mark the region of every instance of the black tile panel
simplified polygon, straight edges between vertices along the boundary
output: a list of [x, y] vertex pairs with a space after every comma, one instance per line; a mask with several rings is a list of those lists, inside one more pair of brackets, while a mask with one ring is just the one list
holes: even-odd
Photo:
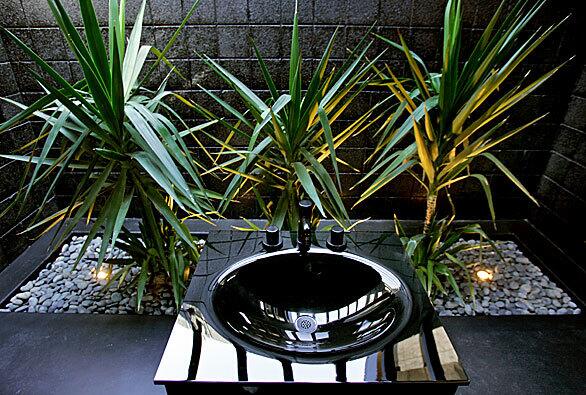
[[577, 96], [572, 96], [568, 105], [568, 109], [565, 116], [563, 121], [565, 125], [567, 125], [573, 128], [578, 129], [582, 131], [586, 131], [586, 98], [581, 97]]
[[412, 6], [413, 0], [380, 0], [379, 5], [379, 10], [378, 21], [381, 25], [394, 26], [408, 26], [411, 24]]
[[217, 22], [223, 24], [243, 24], [248, 22], [248, 0], [215, 0], [216, 7], [217, 13]]
[[[202, 0], [200, 4], [190, 20], [189, 19], [189, 24], [212, 24], [216, 22], [216, 4], [215, 0]], [[182, 3], [183, 10], [182, 14], [183, 18], [188, 12], [193, 4], [195, 0], [183, 0]]]
[[348, 9], [348, 3], [352, 0], [338, 0], [334, 1], [326, 0], [314, 0], [315, 20], [316, 23], [339, 24], [346, 24]]
[[[184, 1], [180, 0], [159, 0], [157, 1], [152, 1], [148, 2], [152, 19], [152, 23], [156, 25], [172, 25], [182, 21], [187, 11], [184, 13], [182, 5]], [[185, 1], [186, 3], [190, 3], [189, 1]]]

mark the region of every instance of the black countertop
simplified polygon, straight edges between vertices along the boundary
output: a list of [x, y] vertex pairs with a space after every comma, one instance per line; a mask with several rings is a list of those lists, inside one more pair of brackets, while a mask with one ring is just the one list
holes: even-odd
[[[410, 291], [410, 317], [406, 324], [363, 352], [356, 350], [353, 354], [333, 355], [318, 360], [290, 358], [275, 352], [262, 352], [262, 348], [252, 346], [250, 342], [241, 342], [231, 334], [235, 331], [218, 324], [217, 309], [211, 307], [210, 289], [226, 270], [246, 258], [253, 256], [262, 260], [268, 254], [262, 248], [263, 232], [218, 231], [209, 233], [206, 248], [187, 293], [182, 311], [175, 325], [155, 379], [159, 384], [210, 383], [277, 383], [281, 382], [318, 383], [411, 383], [463, 385], [468, 381], [455, 350], [409, 262], [405, 260], [400, 242], [391, 232], [353, 232], [348, 239], [347, 250], [343, 253], [334, 253], [332, 259], [340, 255], [367, 258], [386, 270], [396, 273]], [[259, 282], [282, 284], [282, 292], [293, 292], [287, 281], [294, 281], [293, 274], [284, 269], [280, 275], [275, 271]], [[288, 250], [295, 254], [289, 235], [284, 233], [284, 246], [273, 265], [285, 265]], [[311, 252], [318, 255], [319, 246], [324, 246], [328, 232], [317, 232]], [[280, 311], [278, 319], [290, 327], [294, 320], [290, 313]], [[348, 279], [346, 288], [335, 292], [351, 293], [352, 279]], [[246, 328], [245, 332], [254, 331], [254, 328]], [[241, 305], [236, 298], [232, 304]], [[314, 337], [311, 342], [318, 343]], [[282, 336], [287, 338], [284, 330]]]
[[[0, 313], [0, 394], [51, 395], [161, 395], [166, 393], [164, 387], [155, 385], [152, 381], [175, 320], [173, 317], [162, 316], [16, 313]], [[564, 316], [519, 316], [515, 317], [443, 317], [442, 321], [459, 354], [471, 381], [469, 387], [460, 387], [457, 394], [583, 394], [586, 369], [583, 359], [586, 354], [586, 321], [584, 317]], [[200, 392], [204, 395], [214, 392]]]

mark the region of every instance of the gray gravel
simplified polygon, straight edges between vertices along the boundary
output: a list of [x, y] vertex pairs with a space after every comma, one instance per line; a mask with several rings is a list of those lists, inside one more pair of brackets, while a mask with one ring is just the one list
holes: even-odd
[[[523, 255], [514, 242], [505, 241], [498, 243], [504, 262], [489, 248], [482, 250], [482, 261], [478, 249], [459, 253], [458, 258], [467, 264], [472, 275], [476, 302], [472, 302], [469, 289], [462, 270], [455, 271], [455, 276], [460, 286], [465, 300], [461, 300], [451, 288], [448, 295], [439, 295], [433, 302], [440, 316], [485, 315], [520, 315], [539, 314], [543, 315], [580, 314], [581, 310], [571, 298]], [[86, 237], [74, 237], [64, 245], [59, 256], [45, 268], [41, 270], [37, 278], [24, 284], [8, 304], [0, 308], [0, 312], [81, 313], [106, 314], [136, 314], [136, 289], [127, 287], [117, 288], [117, 283], [105, 290], [106, 280], [97, 280], [94, 268], [101, 241], [100, 237], [93, 241], [76, 269], [72, 270], [73, 264]], [[170, 292], [163, 292], [158, 298], [146, 292], [139, 314], [158, 315], [175, 315], [174, 301]], [[494, 273], [492, 281], [483, 283], [476, 279], [475, 272], [486, 269]], [[124, 252], [116, 248], [107, 252], [107, 258], [127, 258]], [[127, 276], [127, 282], [138, 274], [138, 268], [133, 268]], [[478, 242], [461, 240], [460, 243], [474, 244]]]
[[[580, 314], [581, 310], [566, 292], [560, 288], [522, 253], [513, 241], [503, 241], [496, 244], [504, 259], [504, 263], [490, 247], [459, 252], [457, 257], [467, 265], [473, 281], [475, 303], [473, 303], [464, 271], [459, 268], [455, 271], [454, 275], [460, 287], [464, 300], [460, 299], [451, 288], [447, 295], [439, 295], [434, 301], [434, 305], [440, 316], [491, 315], [549, 315]], [[485, 270], [494, 274], [492, 280], [483, 282], [478, 279], [476, 273], [480, 270]], [[467, 241], [462, 240], [458, 243], [467, 243], [471, 245], [477, 245], [478, 241]]]
[[[20, 289], [0, 311], [5, 312], [73, 313], [118, 314], [175, 315], [174, 301], [171, 292], [163, 292], [157, 297], [145, 292], [140, 311], [136, 312], [136, 288], [122, 286], [119, 290], [117, 281], [107, 289], [103, 288], [107, 284], [107, 279], [98, 279], [95, 270], [95, 263], [100, 250], [101, 238], [97, 238], [93, 240], [74, 271], [73, 265], [86, 238], [85, 236], [73, 236], [69, 243], [62, 246], [60, 255], [50, 264], [39, 272], [38, 277], [24, 284]], [[113, 251], [108, 247], [106, 258], [128, 258], [127, 254], [115, 247]], [[126, 282], [131, 281], [139, 272], [139, 268], [132, 268], [126, 278]], [[109, 266], [103, 264], [104, 270]]]

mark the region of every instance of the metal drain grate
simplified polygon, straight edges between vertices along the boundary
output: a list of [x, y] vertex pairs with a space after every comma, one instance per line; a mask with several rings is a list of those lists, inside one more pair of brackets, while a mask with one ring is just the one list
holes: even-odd
[[317, 323], [313, 317], [304, 315], [303, 316], [299, 316], [296, 320], [294, 325], [297, 331], [303, 333], [312, 333], [316, 331], [317, 327]]

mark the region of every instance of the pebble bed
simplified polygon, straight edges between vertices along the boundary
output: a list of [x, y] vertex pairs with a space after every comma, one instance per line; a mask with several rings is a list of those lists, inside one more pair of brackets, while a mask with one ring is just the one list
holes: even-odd
[[[82, 244], [86, 241], [86, 236], [73, 236], [69, 243], [64, 245], [58, 257], [45, 268], [40, 271], [37, 278], [28, 282], [20, 288], [20, 292], [11, 298], [9, 303], [0, 310], [0, 312], [76, 313], [170, 315], [175, 314], [174, 301], [171, 292], [162, 292], [159, 296], [155, 297], [145, 291], [142, 301], [140, 311], [136, 311], [136, 287], [118, 287], [117, 281], [106, 290], [107, 279], [100, 279], [95, 270], [96, 261], [100, 250], [101, 238], [97, 238], [93, 240], [74, 271], [72, 270], [74, 262], [78, 258]], [[125, 259], [129, 256], [123, 251], [115, 247], [113, 251], [108, 247], [106, 257]], [[139, 267], [131, 269], [125, 280], [129, 282], [139, 273]], [[102, 265], [103, 271], [108, 265]]]
[[[440, 316], [507, 315], [551, 315], [580, 314], [581, 310], [566, 292], [560, 288], [522, 253], [514, 242], [508, 241], [497, 242], [497, 247], [502, 255], [502, 259], [489, 247], [458, 252], [457, 256], [461, 261], [468, 265], [473, 282], [475, 297], [475, 304], [472, 301], [465, 271], [459, 268], [455, 271], [454, 276], [461, 289], [463, 301], [451, 288], [447, 295], [439, 295], [434, 301], [434, 305]], [[479, 270], [483, 270], [493, 274], [491, 281], [480, 281], [476, 274]], [[460, 240], [459, 243], [478, 244], [478, 241], [468, 241]]]
[[[523, 315], [536, 314], [543, 315], [580, 314], [581, 310], [569, 296], [525, 257], [514, 242], [504, 241], [497, 244], [504, 261], [490, 248], [469, 250], [458, 253], [458, 258], [463, 262], [470, 265], [475, 293], [475, 304], [472, 301], [464, 270], [456, 270], [454, 275], [461, 288], [464, 300], [460, 299], [451, 288], [447, 295], [439, 295], [433, 302], [440, 316], [487, 315]], [[145, 292], [140, 312], [136, 310], [136, 289], [132, 287], [118, 287], [117, 282], [105, 289], [107, 279], [99, 279], [95, 271], [95, 262], [100, 249], [101, 239], [95, 238], [74, 271], [72, 267], [86, 238], [73, 236], [68, 244], [63, 245], [60, 255], [45, 268], [40, 271], [37, 278], [26, 283], [20, 289], [0, 311], [5, 312], [72, 313], [172, 315], [176, 313], [171, 292], [163, 292], [156, 297]], [[475, 274], [479, 269], [493, 273], [492, 281], [479, 282]], [[109, 247], [106, 257], [111, 258], [129, 258], [126, 254], [117, 248], [112, 251]], [[131, 281], [138, 273], [139, 268], [132, 268], [125, 281]], [[460, 243], [474, 244], [479, 242], [461, 240]]]

